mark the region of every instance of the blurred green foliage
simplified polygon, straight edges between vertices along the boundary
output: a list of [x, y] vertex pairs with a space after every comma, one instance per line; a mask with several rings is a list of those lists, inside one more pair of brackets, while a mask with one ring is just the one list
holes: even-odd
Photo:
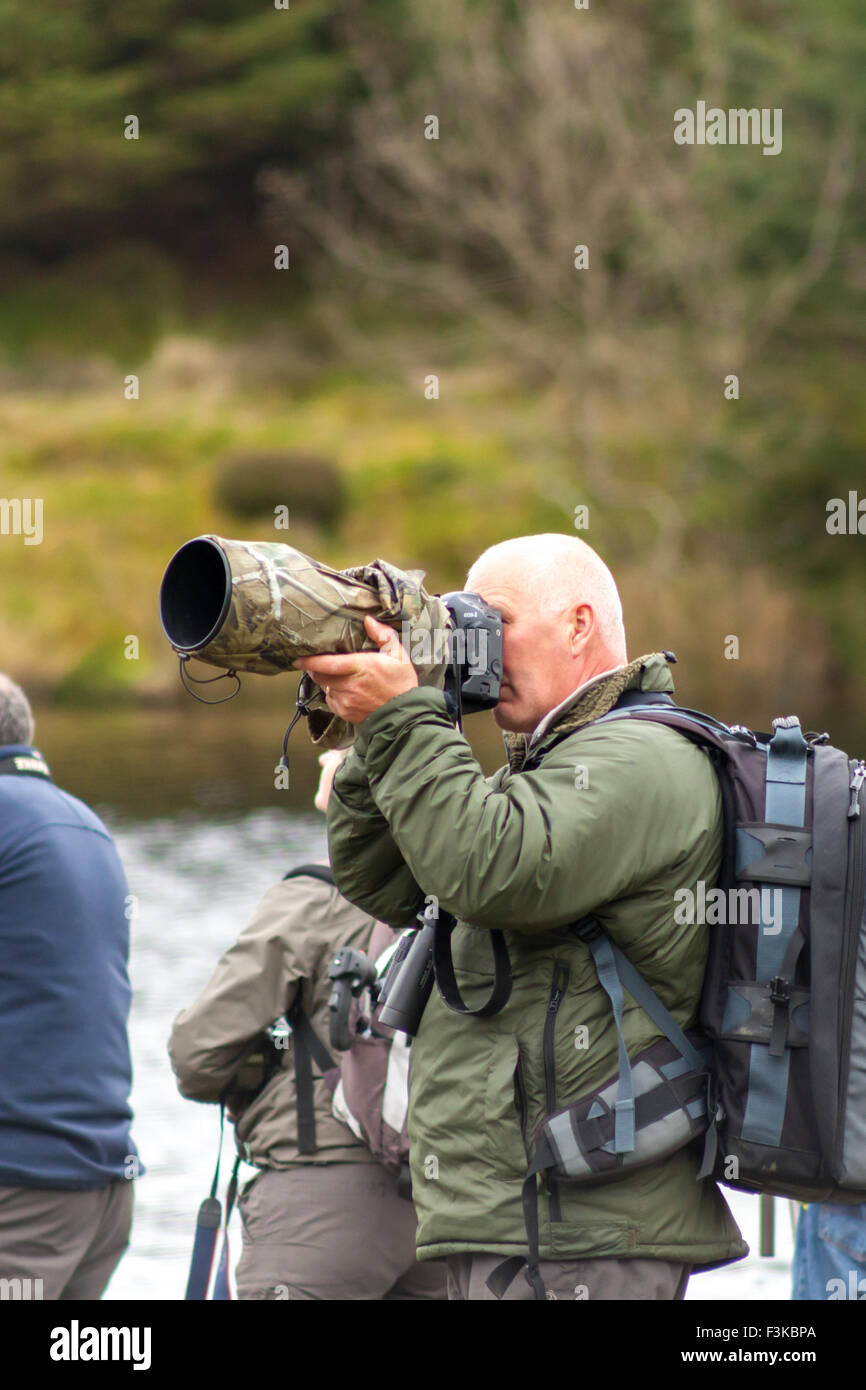
[[217, 506], [239, 518], [273, 521], [277, 508], [288, 508], [290, 526], [292, 517], [331, 527], [339, 520], [345, 506], [343, 478], [338, 466], [331, 460], [317, 455], [289, 452], [274, 453], [257, 450], [235, 450], [219, 463], [214, 485], [214, 498]]
[[[384, 0], [292, 1], [288, 11], [244, 0], [0, 1], [0, 492], [45, 497], [45, 541], [38, 550], [1, 536], [0, 637], [25, 673], [70, 697], [164, 690], [175, 677], [155, 616], [158, 579], [175, 545], [201, 531], [273, 533], [253, 494], [284, 487], [263, 459], [307, 455], [333, 460], [294, 502], [287, 540], [339, 566], [382, 557], [427, 571], [432, 588], [456, 587], [482, 548], [510, 534], [573, 529], [574, 506], [590, 507], [589, 539], [621, 575], [638, 642], [673, 644], [705, 665], [708, 703], [735, 678], [717, 659], [726, 632], [743, 634], [740, 696], [751, 678], [817, 704], [817, 689], [854, 710], [866, 694], [866, 646], [861, 638], [866, 537], [827, 535], [826, 501], [865, 486], [863, 369], [866, 211], [854, 174], [863, 133], [866, 32], [856, 0], [646, 0], [573, 12], [559, 0]], [[784, 110], [784, 150], [775, 158], [749, 147], [673, 151], [673, 111], [696, 103]], [[543, 45], [546, 24], [566, 26], [580, 83], [562, 100]], [[574, 274], [570, 247], [585, 238], [597, 226], [591, 272]], [[273, 246], [291, 246], [292, 271], [273, 270]], [[141, 375], [141, 400], [123, 401], [125, 373]], [[426, 112], [441, 116], [440, 141], [423, 140]], [[140, 661], [123, 657], [122, 637], [141, 635]], [[740, 399], [722, 398], [725, 373], [740, 375]], [[423, 398], [427, 373], [440, 373], [441, 399]], [[127, 116], [138, 117], [140, 139], [123, 138]]]
[[[0, 234], [14, 249], [56, 256], [80, 246], [92, 247], [130, 228], [149, 229], [164, 241], [184, 248], [193, 232], [215, 235], [251, 210], [252, 178], [263, 159], [308, 157], [330, 137], [352, 81], [347, 63], [332, 41], [332, 10], [320, 0], [307, 0], [284, 11], [265, 4], [251, 8], [245, 0], [141, 0], [122, 6], [103, 0], [58, 4], [50, 0], [1, 0], [0, 19]], [[127, 116], [138, 117], [139, 139], [125, 138]], [[230, 205], [233, 191], [241, 200], [240, 208]]]

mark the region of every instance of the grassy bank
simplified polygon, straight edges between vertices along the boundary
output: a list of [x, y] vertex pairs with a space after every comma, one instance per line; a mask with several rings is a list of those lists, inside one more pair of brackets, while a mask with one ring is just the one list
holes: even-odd
[[[839, 660], [822, 617], [748, 551], [747, 531], [716, 511], [727, 481], [721, 476], [688, 504], [691, 530], [684, 539], [680, 482], [689, 460], [691, 413], [685, 390], [674, 381], [653, 410], [612, 400], [595, 423], [592, 468], [579, 436], [569, 428], [570, 404], [558, 389], [522, 390], [508, 363], [452, 365], [441, 375], [439, 399], [424, 398], [429, 365], [408, 351], [401, 372], [303, 372], [286, 339], [260, 340], [255, 351], [269, 363], [257, 379], [248, 350], [202, 337], [169, 336], [137, 367], [139, 399], [124, 398], [124, 368], [106, 360], [78, 359], [73, 383], [52, 371], [39, 383], [24, 373], [0, 403], [0, 496], [42, 500], [42, 543], [27, 545], [22, 535], [1, 534], [0, 641], [5, 669], [52, 701], [161, 701], [179, 698], [176, 663], [158, 626], [157, 595], [165, 565], [178, 545], [200, 533], [283, 540], [338, 567], [383, 557], [403, 567], [424, 568], [432, 592], [461, 586], [467, 566], [484, 547], [510, 535], [556, 530], [583, 535], [611, 564], [621, 585], [633, 654], [666, 646], [677, 651], [689, 700], [757, 724], [792, 707], [825, 726], [828, 707], [852, 718], [859, 698], [855, 675]], [[290, 529], [274, 529], [273, 506], [253, 517], [221, 502], [218, 478], [227, 457], [252, 479], [263, 455], [290, 461], [286, 482]], [[307, 505], [316, 471], [332, 468], [340, 482], [341, 504], [325, 519]], [[576, 532], [577, 507], [589, 509]]]

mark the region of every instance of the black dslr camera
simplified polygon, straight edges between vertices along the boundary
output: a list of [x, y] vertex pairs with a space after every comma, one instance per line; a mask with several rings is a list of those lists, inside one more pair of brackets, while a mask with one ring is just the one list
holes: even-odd
[[463, 591], [455, 591], [440, 596], [452, 619], [453, 627], [448, 636], [449, 665], [446, 674], [444, 692], [449, 712], [462, 729], [462, 716], [493, 708], [499, 700], [503, 666], [502, 654], [503, 646], [501, 615], [477, 594]]

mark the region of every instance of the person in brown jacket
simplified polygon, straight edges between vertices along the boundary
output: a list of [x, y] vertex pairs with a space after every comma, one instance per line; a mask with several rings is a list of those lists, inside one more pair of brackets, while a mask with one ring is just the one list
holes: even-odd
[[[314, 1064], [312, 1111], [315, 1151], [300, 1152], [297, 1096], [291, 1039], [280, 1066], [249, 1104], [229, 1094], [228, 1106], [240, 1155], [260, 1170], [241, 1190], [239, 1201], [244, 1247], [235, 1275], [240, 1300], [271, 1299], [445, 1299], [445, 1266], [415, 1263], [415, 1207], [399, 1194], [397, 1182], [347, 1126], [332, 1115], [332, 1093]], [[377, 923], [322, 880], [306, 875], [285, 879], [269, 889], [237, 941], [221, 956], [212, 977], [194, 1003], [175, 1018], [168, 1049], [182, 1095], [194, 1100], [216, 1103], [224, 1096], [253, 1042], [263, 1029], [290, 1009], [300, 991], [304, 1013], [326, 1048], [328, 1043], [329, 964], [337, 949], [347, 945], [366, 952]], [[332, 750], [319, 756], [322, 773], [314, 805], [324, 812], [335, 770], [346, 750]]]

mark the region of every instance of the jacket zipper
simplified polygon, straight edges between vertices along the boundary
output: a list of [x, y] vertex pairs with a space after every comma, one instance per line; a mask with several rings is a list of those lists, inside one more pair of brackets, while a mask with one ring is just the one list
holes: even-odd
[[565, 993], [569, 976], [569, 967], [565, 962], [555, 961], [553, 979], [544, 1026], [543, 1041], [543, 1057], [546, 1097], [546, 1113], [549, 1117], [556, 1111], [555, 1043], [555, 1030], [558, 1011]]
[[527, 1121], [528, 1115], [526, 1089], [523, 1074], [522, 1058], [519, 1052], [515, 1071], [516, 1098], [520, 1116], [521, 1131], [525, 1142], [527, 1135]]
[[851, 1031], [853, 1019], [853, 974], [855, 970], [859, 938], [859, 924], [862, 918], [864, 902], [864, 859], [866, 855], [866, 818], [861, 813], [863, 800], [861, 792], [866, 776], [866, 763], [860, 761], [853, 764], [849, 785], [850, 795], [848, 812], [849, 832], [849, 851], [848, 858], [850, 886], [846, 886], [847, 910], [844, 931], [846, 951], [840, 990], [840, 999], [850, 1002], [840, 1019], [840, 1039], [842, 1043], [840, 1059], [838, 1124], [833, 1159], [837, 1174], [841, 1169], [844, 1134], [845, 1101], [847, 1094], [846, 1086], [850, 1064]]
[[[569, 968], [564, 961], [555, 961], [552, 983], [543, 1031], [543, 1059], [547, 1117], [556, 1111], [555, 1033], [557, 1015], [568, 984]], [[558, 1182], [552, 1173], [548, 1179], [549, 1205], [549, 1215], [551, 1222], [561, 1221], [561, 1204]]]

